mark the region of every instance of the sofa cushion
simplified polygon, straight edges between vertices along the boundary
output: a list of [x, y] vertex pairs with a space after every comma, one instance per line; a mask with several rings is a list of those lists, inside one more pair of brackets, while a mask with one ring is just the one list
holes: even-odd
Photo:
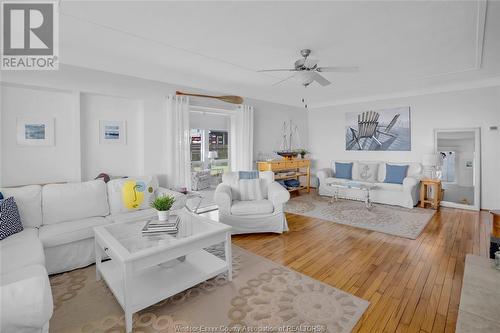
[[44, 247], [52, 247], [94, 237], [93, 227], [109, 224], [111, 222], [103, 217], [93, 217], [89, 218], [56, 224], [44, 225], [39, 229], [39, 235]]
[[126, 213], [112, 214], [106, 217], [109, 222], [118, 223], [134, 221], [144, 221], [153, 219], [157, 217], [157, 213], [155, 209], [152, 208], [136, 211]]
[[20, 269], [1, 275], [0, 284], [1, 291], [0, 318], [0, 332], [42, 332], [41, 327], [46, 326], [53, 313], [53, 299], [47, 272], [44, 266], [38, 264], [24, 267]]
[[12, 188], [0, 188], [0, 190], [5, 198], [13, 196], [18, 207], [18, 208], [22, 223], [24, 227], [39, 227], [42, 223], [41, 193], [42, 187], [39, 185], [29, 185], [27, 186]]
[[43, 186], [42, 193], [43, 221], [43, 225], [45, 225], [100, 216], [105, 216], [109, 214], [109, 208], [107, 200], [106, 185], [101, 179], [91, 181], [78, 183], [56, 184], [50, 184]]
[[233, 201], [231, 208], [231, 215], [239, 215], [241, 216], [246, 215], [251, 215], [268, 214], [273, 213], [274, 207], [270, 200], [257, 200], [255, 201]]
[[396, 165], [386, 164], [386, 176], [384, 182], [385, 183], [387, 183], [402, 184], [404, 179], [407, 175], [408, 165]]
[[35, 228], [25, 228], [24, 230], [5, 239], [0, 242], [0, 252], [1, 274], [16, 270], [26, 266], [37, 264], [44, 265], [45, 261], [44, 253], [42, 245], [38, 237], [38, 230]]
[[132, 177], [112, 180], [107, 183], [107, 188], [110, 210], [111, 214], [125, 213], [145, 209], [149, 209], [151, 203], [155, 197], [155, 193], [158, 188], [158, 181], [156, 177], [150, 176], [146, 176], [144, 177]]
[[[393, 165], [408, 165], [407, 176], [408, 177], [413, 177], [419, 179], [420, 179], [423, 171], [423, 167], [421, 163], [415, 162], [388, 162], [388, 164]], [[378, 182], [384, 182], [384, 181], [386, 177], [386, 167], [387, 163], [383, 162], [381, 162], [379, 168]]]
[[403, 191], [404, 188], [402, 184], [390, 183], [375, 183], [376, 187], [375, 190], [395, 191]]
[[6, 239], [8, 237], [17, 233], [22, 232], [23, 228], [17, 206], [15, 201], [13, 197], [8, 197], [10, 198], [0, 200], [0, 240]]
[[352, 173], [353, 163], [345, 163], [335, 162], [335, 176], [336, 178], [345, 179], [352, 179]]
[[374, 162], [370, 163], [360, 162], [358, 165], [357, 172], [355, 175], [353, 172], [353, 179], [356, 180], [364, 181], [373, 183], [377, 181], [378, 177], [378, 172], [379, 164], [378, 162]]

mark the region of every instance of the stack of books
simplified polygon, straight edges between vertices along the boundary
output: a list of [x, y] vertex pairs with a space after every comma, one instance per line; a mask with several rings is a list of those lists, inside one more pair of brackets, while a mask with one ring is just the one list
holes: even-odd
[[169, 220], [167, 221], [152, 220], [146, 223], [142, 230], [143, 235], [148, 235], [169, 234], [177, 234], [178, 230], [178, 226], [180, 221], [179, 215], [170, 215]]

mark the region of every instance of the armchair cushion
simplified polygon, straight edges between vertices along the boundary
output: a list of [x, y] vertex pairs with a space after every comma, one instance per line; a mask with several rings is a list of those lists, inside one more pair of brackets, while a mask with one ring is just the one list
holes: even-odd
[[240, 200], [245, 201], [262, 200], [264, 198], [261, 187], [261, 179], [255, 178], [257, 179], [239, 179], [239, 188]]
[[253, 201], [234, 201], [230, 209], [231, 214], [234, 215], [244, 216], [245, 215], [251, 215], [268, 214], [273, 213], [274, 207], [271, 201], [267, 200], [255, 200]]

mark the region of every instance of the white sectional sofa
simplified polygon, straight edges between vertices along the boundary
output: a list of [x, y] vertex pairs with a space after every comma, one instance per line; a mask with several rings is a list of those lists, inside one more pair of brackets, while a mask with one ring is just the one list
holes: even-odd
[[[335, 162], [332, 163], [332, 168], [325, 168], [317, 171], [317, 176], [319, 180], [319, 195], [332, 196], [334, 192], [333, 188], [327, 184], [331, 183], [344, 183], [351, 182], [375, 184], [376, 188], [370, 192], [370, 198], [373, 202], [404, 207], [409, 208], [413, 208], [419, 202], [419, 195], [420, 181], [423, 169], [421, 163], [407, 162], [396, 162], [398, 163], [379, 161], [336, 161], [342, 163], [353, 163], [352, 170], [352, 180], [344, 179], [335, 177]], [[386, 164], [397, 165], [409, 165], [407, 175], [402, 184], [384, 183], [386, 176]], [[365, 165], [367, 164], [375, 164], [378, 166], [375, 181], [371, 182], [367, 182], [362, 179], [361, 174], [360, 165]], [[364, 200], [363, 194], [360, 190], [352, 188], [344, 188], [339, 190], [339, 197], [349, 199], [360, 200]]]
[[[61, 184], [33, 185], [16, 188], [0, 188], [5, 197], [13, 196], [18, 206], [24, 231], [0, 241], [0, 284], [1, 309], [0, 318], [0, 332], [47, 332], [49, 319], [52, 315], [53, 304], [48, 275], [87, 266], [95, 261], [93, 233], [93, 227], [113, 223], [153, 218], [157, 213], [146, 204], [133, 211], [124, 213], [114, 208], [112, 202], [119, 202], [123, 199], [115, 197], [120, 193], [111, 190], [114, 180], [107, 184], [100, 180], [86, 182]], [[183, 194], [159, 187], [155, 178], [151, 178], [155, 189], [154, 195], [168, 194], [176, 196], [175, 208], [184, 207], [186, 198]]]

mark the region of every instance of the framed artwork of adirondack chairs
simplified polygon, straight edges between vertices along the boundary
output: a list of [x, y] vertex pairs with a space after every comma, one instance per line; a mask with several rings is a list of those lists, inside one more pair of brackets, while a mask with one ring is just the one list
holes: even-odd
[[411, 129], [410, 106], [387, 109], [377, 110], [371, 110], [360, 112], [350, 112], [346, 113], [346, 132], [345, 134], [347, 151], [411, 151]]

